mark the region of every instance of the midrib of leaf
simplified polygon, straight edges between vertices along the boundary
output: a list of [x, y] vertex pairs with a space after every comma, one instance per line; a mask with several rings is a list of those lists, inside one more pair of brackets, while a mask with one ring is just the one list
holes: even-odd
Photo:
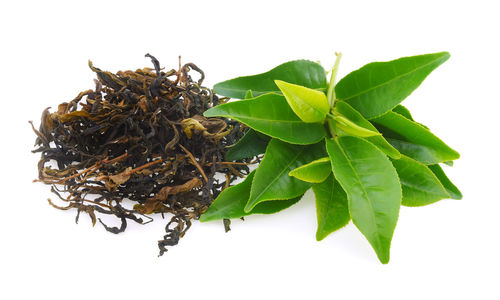
[[231, 118], [243, 118], [252, 120], [267, 121], [272, 121], [288, 123], [305, 123], [300, 120], [295, 121], [291, 120], [287, 120], [273, 119], [269, 119], [253, 117], [232, 116], [228, 115]]
[[416, 68], [406, 73], [404, 73], [393, 78], [387, 81], [375, 86], [368, 89], [360, 92], [348, 98], [342, 99], [343, 100], [348, 100], [356, 97], [362, 94], [368, 93], [368, 92], [378, 88], [384, 85], [386, 85], [403, 77], [408, 76], [408, 75], [417, 71], [435, 62], [440, 59], [436, 59], [426, 64]]
[[[252, 92], [257, 93], [267, 94], [268, 93], [278, 93], [279, 95], [283, 95], [282, 94], [279, 90], [266, 91], [252, 90]], [[222, 87], [224, 88], [219, 88], [222, 89], [230, 91], [241, 91], [244, 89], [226, 88]], [[322, 92], [326, 90], [326, 88], [310, 88], [317, 91], [321, 91]]]
[[[296, 161], [297, 157], [299, 157], [305, 149], [302, 149], [283, 169], [265, 188], [265, 189], [262, 190], [255, 199], [259, 199], [269, 188], [277, 179], [281, 177], [288, 167]], [[276, 200], [278, 200], [277, 198]]]
[[[440, 196], [442, 194], [439, 194], [433, 191], [431, 192], [427, 190], [419, 188], [416, 185], [400, 179], [401, 184], [409, 187], [418, 191], [421, 191], [428, 192], [428, 193]], [[443, 187], [443, 191], [445, 191], [449, 196], [449, 193], [445, 190], [444, 186], [440, 185]]]
[[377, 233], [377, 237], [378, 247], [382, 246], [381, 245], [379, 228], [378, 228], [376, 220], [372, 203], [363, 185], [361, 180], [347, 155], [344, 150], [337, 141], [336, 141], [342, 153], [345, 157], [348, 162], [349, 166], [350, 166], [354, 173], [356, 178], [360, 184], [361, 188], [362, 191], [368, 201], [370, 208], [371, 208], [370, 215], [372, 218], [373, 223], [376, 225], [375, 228]]
[[[327, 217], [331, 214], [330, 213], [332, 210], [333, 209], [331, 205], [327, 205], [326, 213], [324, 215], [323, 213], [322, 222], [324, 224], [326, 224], [326, 220], [330, 217]], [[333, 201], [332, 200], [334, 197], [335, 192], [334, 190], [335, 186], [335, 182], [333, 182], [333, 189], [329, 189], [329, 201], [327, 202], [328, 204]]]

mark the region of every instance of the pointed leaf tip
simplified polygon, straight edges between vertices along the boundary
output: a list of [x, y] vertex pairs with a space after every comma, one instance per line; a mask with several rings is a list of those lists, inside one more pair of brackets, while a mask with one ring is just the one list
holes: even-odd
[[275, 82], [285, 97], [287, 102], [294, 112], [303, 122], [310, 123], [316, 123], [323, 122], [326, 117], [326, 115], [329, 111], [329, 104], [326, 95], [322, 92], [302, 86], [290, 83], [280, 80], [275, 80]]

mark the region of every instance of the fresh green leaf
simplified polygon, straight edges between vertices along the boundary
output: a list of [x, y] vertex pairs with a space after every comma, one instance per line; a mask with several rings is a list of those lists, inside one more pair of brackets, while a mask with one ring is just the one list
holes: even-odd
[[447, 176], [442, 168], [437, 164], [433, 165], [428, 166], [431, 171], [435, 174], [451, 197], [451, 199], [459, 200], [462, 199], [462, 194], [459, 189], [455, 186]]
[[404, 106], [400, 104], [398, 105], [392, 109], [392, 111], [399, 114], [412, 121], [414, 121], [414, 120], [409, 110]]
[[339, 100], [345, 100], [368, 119], [380, 116], [394, 108], [398, 104], [413, 92], [433, 70], [446, 61], [451, 56], [446, 52], [436, 53], [402, 58], [387, 62], [376, 62], [368, 64], [357, 70], [349, 74], [337, 83], [335, 90], [336, 96]]
[[326, 147], [332, 162], [333, 173], [348, 196], [349, 206], [349, 211], [354, 223], [372, 245], [381, 263], [388, 263], [390, 255], [390, 246], [393, 234], [398, 218], [402, 195], [401, 186], [395, 169], [383, 152], [366, 140], [357, 137], [346, 136], [326, 140]]
[[301, 166], [289, 172], [289, 176], [292, 176], [303, 181], [314, 183], [318, 183], [322, 182], [330, 175], [331, 171], [331, 165], [329, 157], [325, 157], [313, 161], [307, 164]]
[[[345, 102], [341, 101], [337, 101], [334, 110], [339, 113], [346, 117], [354, 123], [362, 127], [374, 132], [379, 132], [376, 128], [357, 111]], [[376, 146], [387, 155], [392, 158], [397, 159], [400, 157], [399, 151], [389, 144], [386, 139], [382, 136], [371, 136], [366, 138], [366, 139]], [[342, 136], [348, 134], [338, 130], [337, 135]]]
[[427, 166], [404, 155], [400, 159], [391, 161], [392, 162], [398, 174], [401, 183], [403, 195], [402, 204], [406, 206], [421, 206], [430, 204], [450, 197], [450, 196], [443, 186], [440, 181]]
[[330, 176], [324, 181], [311, 186], [315, 195], [318, 227], [316, 234], [316, 239], [319, 241], [323, 239], [331, 233], [341, 228], [349, 223], [351, 217], [350, 216], [348, 208], [347, 195], [331, 173]]
[[265, 152], [268, 143], [270, 139], [269, 137], [261, 134], [250, 128], [241, 139], [236, 143], [230, 147], [226, 154], [226, 160], [230, 161], [234, 161], [246, 158], [250, 158], [256, 156]]
[[303, 194], [312, 184], [293, 177], [289, 176], [289, 172], [301, 166], [326, 155], [325, 149], [323, 143], [306, 146], [292, 145], [273, 138], [269, 144], [263, 159], [256, 171], [251, 190], [250, 198], [245, 208], [246, 213], [250, 211], [258, 204], [265, 201], [291, 199]]
[[265, 73], [251, 76], [244, 76], [218, 83], [214, 86], [214, 90], [217, 94], [234, 98], [242, 99], [248, 90], [252, 90], [253, 95], [257, 96], [272, 92], [280, 92], [279, 88], [275, 84], [274, 80], [279, 80], [321, 91], [327, 91], [326, 73], [322, 66], [317, 63], [305, 60], [297, 60], [282, 64], [271, 70]]
[[275, 94], [266, 94], [255, 98], [241, 101], [236, 101], [218, 105], [208, 110], [204, 114], [205, 117], [213, 117], [220, 116], [235, 119], [262, 133], [289, 143], [296, 144], [311, 144], [316, 143], [322, 139], [326, 134], [325, 128], [319, 123], [304, 123], [298, 118], [288, 104], [283, 96]]
[[428, 164], [434, 164], [459, 158], [459, 154], [421, 125], [404, 117], [397, 113], [390, 112], [378, 118], [372, 120], [390, 143], [403, 154], [423, 163]]
[[259, 204], [250, 212], [245, 212], [244, 208], [250, 196], [251, 185], [256, 171], [252, 171], [245, 179], [244, 181], [234, 186], [227, 188], [218, 196], [205, 213], [201, 215], [200, 220], [202, 222], [225, 219], [241, 218], [242, 217], [253, 214], [270, 214], [278, 212], [289, 207], [299, 201], [302, 196], [287, 200], [277, 201], [269, 201]]
[[325, 120], [326, 116], [330, 109], [326, 95], [322, 92], [318, 91], [302, 86], [285, 82], [280, 80], [275, 80], [275, 82], [285, 97], [288, 103], [297, 116], [304, 122], [311, 123], [323, 122]]
[[454, 165], [454, 161], [446, 161], [442, 163], [444, 164], [451, 167]]
[[254, 96], [252, 90], [247, 90], [245, 94], [244, 100], [245, 99], [249, 99], [254, 98]]
[[365, 128], [353, 122], [344, 116], [338, 114], [336, 115], [329, 115], [331, 114], [327, 115], [335, 121], [334, 126], [349, 135], [361, 137], [367, 137], [380, 136], [381, 134], [377, 131], [373, 131]]

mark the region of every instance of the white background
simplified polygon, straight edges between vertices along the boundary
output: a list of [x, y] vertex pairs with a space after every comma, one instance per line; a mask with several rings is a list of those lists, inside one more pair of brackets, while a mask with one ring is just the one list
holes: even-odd
[[[2, 194], [0, 201], [0, 299], [180, 299], [277, 299], [328, 299], [499, 299], [500, 246], [499, 147], [499, 57], [498, 32], [500, 25], [495, 1], [366, 1], [309, 1], [244, 1], [157, 1], [112, 2], [98, 1], [3, 1], [0, 5], [0, 141], [0, 183]], [[143, 54], [150, 52], [168, 69], [176, 67], [178, 54], [185, 62], [194, 62], [207, 73], [206, 86], [240, 75], [258, 73], [289, 60], [303, 58], [320, 61], [328, 69], [333, 63], [335, 50], [343, 53], [339, 77], [369, 62], [440, 51], [450, 51], [451, 59], [431, 74], [418, 90], [403, 103], [413, 111], [415, 118], [429, 127], [462, 155], [453, 168], [445, 169], [462, 191], [465, 199], [458, 201], [448, 200], [422, 208], [402, 208], [392, 244], [391, 263], [381, 266], [368, 243], [352, 224], [319, 242], [314, 239], [316, 225], [314, 204], [310, 193], [297, 205], [277, 215], [248, 217], [246, 222], [233, 221], [232, 231], [226, 235], [220, 222], [195, 224], [179, 244], [161, 258], [157, 257], [157, 241], [163, 234], [164, 221], [160, 219], [147, 226], [131, 224], [124, 234], [112, 235], [99, 226], [93, 227], [84, 215], [77, 226], [74, 221], [75, 211], [60, 212], [47, 205], [50, 187], [30, 182], [37, 176], [36, 165], [39, 156], [30, 153], [35, 137], [26, 121], [34, 120], [37, 127], [42, 109], [72, 99], [79, 91], [93, 87], [94, 74], [86, 66], [90, 58], [97, 67], [112, 71], [152, 66]]]

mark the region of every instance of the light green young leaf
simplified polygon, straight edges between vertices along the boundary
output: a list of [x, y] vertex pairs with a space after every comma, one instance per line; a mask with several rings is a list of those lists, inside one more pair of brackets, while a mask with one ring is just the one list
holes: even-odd
[[316, 143], [322, 139], [326, 134], [325, 128], [319, 123], [305, 123], [299, 119], [290, 107], [282, 95], [272, 94], [267, 94], [251, 99], [231, 102], [215, 106], [204, 113], [204, 117], [213, 117], [220, 116], [235, 119], [262, 133], [289, 143], [303, 145]]
[[442, 163], [444, 164], [451, 167], [454, 165], [454, 161], [446, 161]]
[[395, 169], [385, 154], [372, 144], [360, 138], [349, 136], [326, 140], [326, 147], [332, 162], [333, 173], [348, 196], [350, 214], [354, 223], [371, 244], [381, 262], [388, 263], [390, 256], [390, 247], [393, 234], [398, 218], [402, 195], [401, 186]]
[[291, 206], [300, 200], [301, 196], [289, 200], [273, 201], [269, 201], [259, 204], [250, 212], [244, 212], [244, 208], [250, 196], [250, 192], [252, 181], [256, 171], [252, 171], [245, 179], [243, 182], [225, 189], [214, 201], [205, 213], [201, 215], [200, 220], [202, 222], [225, 219], [239, 218], [253, 214], [270, 214], [278, 212]]
[[272, 92], [280, 92], [279, 88], [275, 84], [274, 80], [279, 80], [303, 86], [320, 91], [326, 91], [327, 88], [326, 73], [322, 66], [317, 63], [305, 60], [297, 60], [282, 64], [271, 70], [265, 73], [251, 76], [244, 76], [218, 83], [214, 86], [214, 90], [217, 94], [229, 97], [240, 99], [244, 98], [247, 91], [252, 89], [253, 95], [257, 96]]
[[249, 99], [254, 98], [253, 92], [251, 90], [247, 90], [249, 91], [246, 91], [244, 99]]
[[318, 183], [322, 182], [330, 175], [331, 171], [331, 165], [329, 157], [325, 157], [313, 161], [307, 164], [301, 166], [289, 172], [289, 176], [292, 176], [303, 181], [314, 183]]
[[307, 123], [320, 123], [324, 121], [329, 110], [330, 109], [326, 95], [322, 92], [298, 85], [279, 80], [275, 80], [276, 84], [282, 92], [291, 108], [301, 120]]
[[357, 70], [349, 74], [337, 83], [335, 89], [336, 95], [339, 100], [343, 100], [347, 102], [362, 114], [365, 118], [369, 119], [380, 116], [394, 108], [398, 104], [413, 92], [433, 70], [446, 61], [451, 56], [446, 52], [436, 53], [402, 58], [387, 62], [376, 62], [368, 64]]
[[403, 195], [402, 204], [406, 206], [424, 206], [436, 202], [440, 200], [449, 198], [450, 196], [434, 173], [425, 165], [404, 155], [400, 159], [391, 161], [393, 164], [398, 174], [401, 183]]
[[[345, 102], [341, 101], [337, 101], [335, 105], [335, 111], [346, 117], [354, 123], [362, 127], [374, 132], [378, 133], [377, 129], [357, 111]], [[364, 138], [369, 141], [376, 146], [383, 152], [390, 157], [396, 159], [400, 158], [400, 152], [387, 142], [387, 141], [383, 136], [378, 135]], [[337, 135], [342, 136], [347, 135], [342, 130], [338, 131], [337, 129]]]
[[230, 161], [234, 161], [246, 158], [250, 158], [256, 156], [265, 152], [268, 143], [270, 139], [268, 136], [259, 133], [252, 129], [249, 129], [241, 139], [229, 148], [229, 149], [226, 153], [226, 160]]
[[451, 197], [451, 199], [459, 200], [462, 199], [462, 194], [459, 189], [455, 186], [447, 176], [442, 168], [437, 164], [433, 165], [428, 166], [431, 171], [435, 174]]
[[344, 116], [336, 114], [338, 115], [327, 115], [335, 121], [334, 126], [339, 129], [344, 133], [346, 133], [349, 135], [361, 137], [367, 137], [380, 136], [381, 134], [377, 131], [373, 131], [358, 125], [350, 120]]
[[391, 111], [380, 117], [372, 120], [380, 131], [392, 145], [402, 153], [412, 158], [425, 164], [433, 164], [458, 159], [459, 155], [456, 151], [452, 149], [428, 130], [421, 125], [415, 122], [410, 120], [399, 114]]
[[325, 149], [323, 143], [306, 146], [292, 145], [275, 139], [271, 139], [263, 159], [256, 172], [251, 189], [250, 197], [245, 209], [246, 213], [250, 211], [258, 204], [265, 201], [291, 199], [303, 194], [312, 184], [293, 177], [289, 176], [289, 172], [301, 166], [326, 155]]
[[325, 181], [311, 186], [315, 195], [318, 227], [317, 229], [316, 236], [317, 242], [323, 239], [331, 233], [339, 229], [348, 224], [351, 219], [348, 208], [348, 203], [346, 194], [334, 177], [332, 173]]

